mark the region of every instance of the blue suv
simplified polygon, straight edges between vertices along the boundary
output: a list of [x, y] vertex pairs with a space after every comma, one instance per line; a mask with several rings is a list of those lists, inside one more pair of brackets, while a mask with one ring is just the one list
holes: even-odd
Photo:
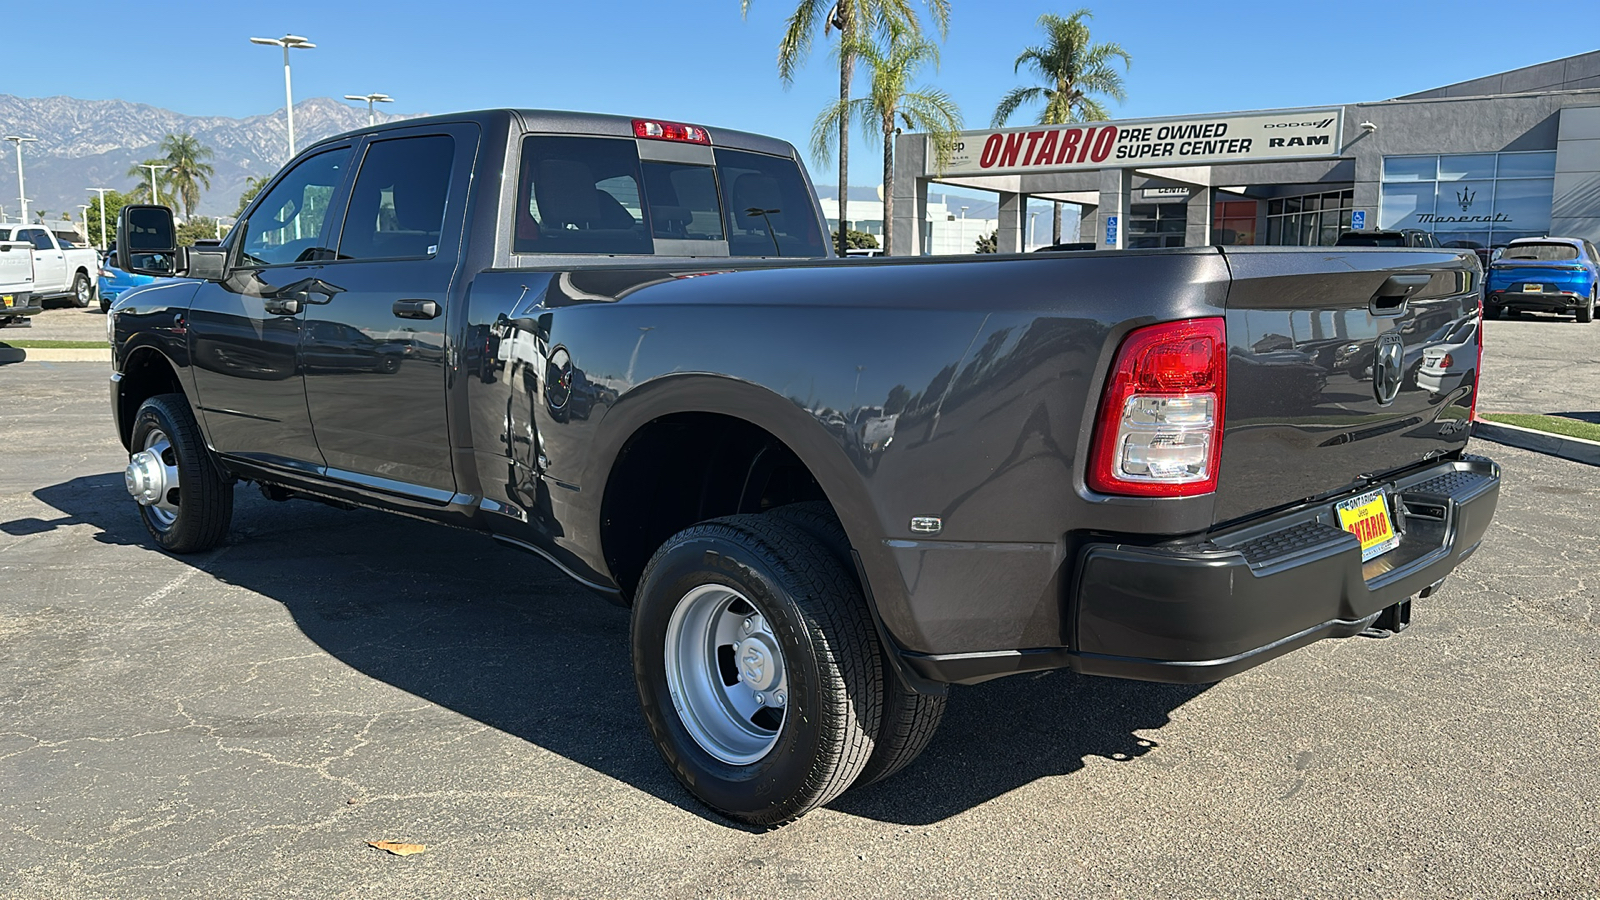
[[1592, 322], [1596, 307], [1597, 282], [1600, 278], [1600, 252], [1586, 239], [1561, 237], [1513, 239], [1490, 265], [1486, 280], [1485, 315], [1498, 316], [1505, 311], [1531, 310], [1573, 314], [1579, 323]]

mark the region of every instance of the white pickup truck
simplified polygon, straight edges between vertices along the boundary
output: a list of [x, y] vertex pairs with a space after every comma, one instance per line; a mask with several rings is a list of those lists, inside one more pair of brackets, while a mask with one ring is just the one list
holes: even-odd
[[42, 308], [38, 300], [33, 299], [33, 265], [31, 244], [24, 242], [0, 240], [0, 327], [18, 321], [24, 317], [38, 313]]
[[24, 224], [0, 224], [0, 241], [26, 242], [32, 249], [33, 278], [32, 295], [35, 301], [62, 298], [70, 300], [76, 307], [87, 307], [95, 298], [95, 280], [99, 267], [99, 253], [92, 248], [77, 248], [64, 245], [46, 226]]

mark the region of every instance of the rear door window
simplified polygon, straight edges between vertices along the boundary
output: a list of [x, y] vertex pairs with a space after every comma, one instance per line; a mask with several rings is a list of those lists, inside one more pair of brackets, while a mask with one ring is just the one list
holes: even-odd
[[640, 186], [640, 163], [634, 141], [622, 139], [546, 136], [530, 136], [524, 140], [514, 228], [513, 251], [517, 253], [568, 254], [650, 255], [654, 250], [652, 236], [646, 228]]
[[368, 149], [356, 177], [338, 248], [339, 259], [398, 259], [431, 257], [438, 252], [454, 155], [454, 139], [447, 135], [431, 135], [374, 142]]
[[719, 179], [725, 201], [725, 222], [730, 255], [738, 257], [820, 257], [828, 255], [809, 190], [794, 159], [742, 151], [718, 149], [715, 154]]

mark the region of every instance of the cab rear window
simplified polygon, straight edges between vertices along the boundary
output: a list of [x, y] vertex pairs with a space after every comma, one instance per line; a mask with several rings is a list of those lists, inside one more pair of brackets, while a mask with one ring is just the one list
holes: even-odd
[[658, 251], [664, 254], [816, 257], [828, 253], [805, 180], [794, 159], [725, 149], [714, 151], [714, 165], [639, 159], [635, 140], [576, 136], [531, 136], [524, 139], [516, 199], [512, 249], [519, 254], [655, 255], [657, 241], [672, 242]]

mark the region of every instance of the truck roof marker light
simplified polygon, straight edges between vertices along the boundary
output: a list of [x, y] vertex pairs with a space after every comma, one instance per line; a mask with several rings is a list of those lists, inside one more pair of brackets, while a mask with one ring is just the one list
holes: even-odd
[[698, 126], [654, 120], [635, 119], [632, 123], [633, 131], [637, 138], [673, 141], [710, 145], [711, 139], [706, 129]]
[[1156, 497], [1183, 497], [1211, 493], [1216, 489], [1222, 437], [1227, 345], [1224, 319], [1217, 317], [1163, 323], [1138, 329], [1128, 335], [1119, 348], [1107, 380], [1093, 436], [1087, 480], [1089, 488], [1105, 494]]

